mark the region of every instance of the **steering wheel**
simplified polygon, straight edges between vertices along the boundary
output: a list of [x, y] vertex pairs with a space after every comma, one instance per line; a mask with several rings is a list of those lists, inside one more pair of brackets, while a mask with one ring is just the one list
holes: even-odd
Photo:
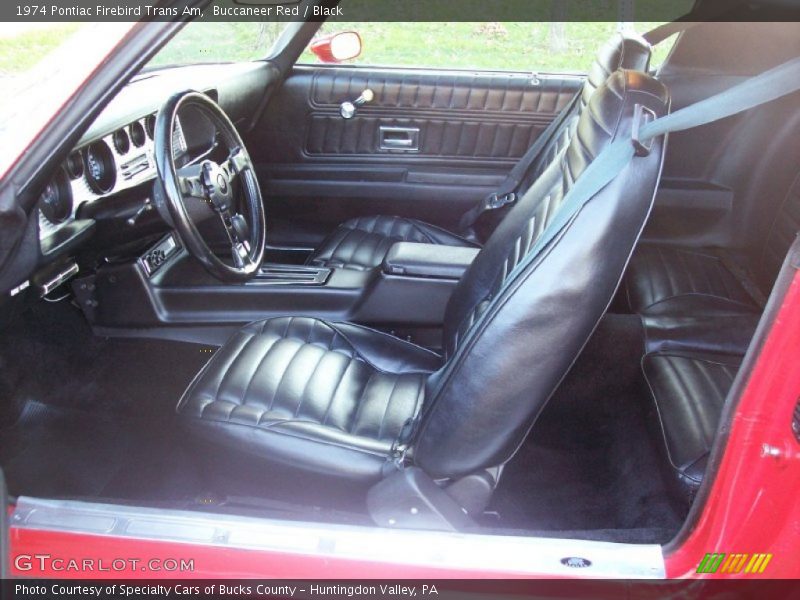
[[[193, 91], [177, 93], [166, 101], [157, 115], [154, 138], [156, 166], [161, 185], [155, 185], [154, 201], [162, 216], [178, 234], [187, 250], [215, 277], [226, 282], [240, 282], [249, 280], [258, 272], [263, 260], [266, 242], [265, 212], [261, 194], [250, 157], [236, 129], [222, 109], [209, 96]], [[178, 112], [190, 107], [205, 117], [216, 130], [216, 140], [225, 148], [227, 158], [219, 163], [206, 159], [188, 166], [176, 167], [176, 158], [186, 152], [186, 143], [182, 126], [178, 119]], [[198, 229], [195, 223], [215, 215], [221, 220], [230, 246], [232, 264], [219, 257], [211, 248]], [[237, 188], [241, 189], [246, 216], [237, 211]]]

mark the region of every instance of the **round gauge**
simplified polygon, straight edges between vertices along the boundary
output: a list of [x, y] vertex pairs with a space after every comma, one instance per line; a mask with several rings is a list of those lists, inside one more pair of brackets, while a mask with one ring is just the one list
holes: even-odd
[[77, 151], [70, 154], [65, 163], [65, 169], [70, 178], [74, 180], [80, 178], [84, 172], [84, 164], [80, 152]]
[[133, 144], [136, 148], [143, 146], [146, 140], [146, 134], [144, 128], [141, 123], [137, 121], [130, 126], [130, 138]]
[[103, 194], [110, 192], [113, 188], [116, 181], [116, 168], [113, 156], [111, 150], [107, 144], [101, 140], [90, 145], [85, 152], [85, 160], [87, 180], [91, 189], [96, 193]]
[[122, 155], [126, 154], [130, 148], [130, 139], [127, 133], [124, 129], [120, 129], [113, 134], [112, 138], [114, 146], [118, 153]]
[[73, 205], [72, 189], [67, 174], [65, 170], [59, 170], [58, 174], [50, 181], [40, 197], [39, 204], [40, 211], [47, 221], [53, 224], [59, 224], [63, 222], [72, 215]]
[[152, 140], [154, 139], [156, 120], [156, 115], [149, 115], [145, 120], [145, 129], [148, 137]]

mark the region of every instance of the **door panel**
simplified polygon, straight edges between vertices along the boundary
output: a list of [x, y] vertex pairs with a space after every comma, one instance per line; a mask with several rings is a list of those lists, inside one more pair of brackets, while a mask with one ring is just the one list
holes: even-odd
[[[313, 246], [324, 233], [346, 218], [371, 214], [394, 214], [413, 217], [454, 229], [461, 215], [480, 199], [495, 190], [522, 155], [573, 96], [583, 80], [578, 77], [537, 76], [530, 73], [488, 73], [402, 69], [376, 69], [357, 67], [297, 66], [277, 92], [252, 133], [248, 145], [258, 167], [273, 224], [273, 242]], [[374, 92], [374, 101], [359, 107], [354, 118], [345, 120], [339, 113], [340, 103], [354, 100], [367, 88]], [[281, 223], [288, 223], [289, 230], [281, 232]]]

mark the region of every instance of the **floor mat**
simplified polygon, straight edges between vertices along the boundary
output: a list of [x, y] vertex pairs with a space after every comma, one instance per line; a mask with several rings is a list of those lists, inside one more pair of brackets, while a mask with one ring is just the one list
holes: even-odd
[[644, 417], [647, 399], [642, 386], [639, 361], [643, 351], [642, 333], [638, 317], [629, 315], [606, 315], [593, 337], [535, 425], [529, 438], [506, 467], [490, 508], [498, 512], [500, 526], [532, 530], [627, 530], [627, 541], [668, 541], [683, 521], [670, 504], [659, 467], [660, 458], [648, 433]]

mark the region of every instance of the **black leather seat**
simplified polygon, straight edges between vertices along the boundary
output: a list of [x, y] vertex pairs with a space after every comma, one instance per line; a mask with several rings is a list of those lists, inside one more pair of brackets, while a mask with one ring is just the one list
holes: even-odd
[[737, 356], [686, 351], [649, 354], [643, 358], [642, 367], [655, 407], [670, 472], [675, 485], [675, 493], [682, 501], [691, 501], [703, 480], [711, 448], [716, 436], [724, 404], [742, 360], [742, 356]]
[[[475, 247], [479, 245], [467, 238], [467, 232], [451, 233], [441, 228], [417, 220], [394, 216], [374, 216], [349, 220], [337, 227], [320, 245], [308, 260], [308, 265], [366, 270], [381, 264], [391, 246], [396, 242], [415, 242], [467, 247]], [[645, 72], [648, 68], [651, 54], [651, 47], [640, 36], [618, 33], [599, 49], [581, 91], [581, 99], [550, 139], [534, 162], [520, 185], [519, 194], [523, 194], [541, 175], [549, 164], [559, 155], [568, 142], [572, 130], [594, 91], [607, 80], [610, 75], [620, 68]]]
[[760, 248], [754, 250], [750, 259], [734, 260], [723, 250], [711, 248], [686, 248], [644, 243], [637, 249], [625, 278], [625, 286], [631, 308], [640, 314], [693, 315], [701, 314], [760, 313], [761, 308], [751, 289], [765, 296], [769, 294], [782, 262], [800, 228], [800, 175], [789, 190], [775, 215], [769, 232]]
[[694, 249], [652, 244], [642, 244], [635, 254], [626, 277], [626, 289], [632, 310], [640, 314], [688, 314], [741, 312], [746, 311], [757, 312], [759, 308], [741, 282], [725, 265], [719, 251], [712, 249]]
[[179, 411], [198, 434], [246, 453], [261, 455], [272, 461], [291, 465], [302, 463], [319, 473], [369, 478], [377, 476], [409, 416], [416, 414], [422, 403], [427, 378], [442, 362], [439, 355], [386, 334], [347, 323], [330, 324], [316, 319], [285, 317], [254, 323], [241, 330], [218, 352], [187, 390], [179, 406]]
[[[762, 306], [758, 296], [769, 294], [785, 257], [800, 228], [800, 177], [798, 175], [773, 218], [769, 234], [750, 260], [732, 264], [729, 254], [717, 249], [694, 249], [651, 244], [644, 244], [637, 249], [625, 278], [625, 285], [631, 307], [642, 316], [648, 353], [643, 360], [642, 366], [659, 422], [657, 430], [665, 451], [676, 496], [684, 501], [691, 501], [703, 479], [710, 449], [718, 428], [722, 407], [760, 319]], [[757, 266], [749, 270], [743, 266], [748, 263]]]
[[615, 139], [630, 139], [636, 105], [643, 105], [659, 116], [668, 111], [668, 95], [663, 85], [645, 74], [620, 70], [595, 93], [578, 122], [568, 146], [503, 220], [459, 283], [446, 309], [442, 357], [379, 332], [346, 323], [328, 323], [315, 319], [275, 319], [249, 325], [222, 347], [189, 387], [176, 408], [184, 423], [207, 445], [228, 447], [257, 468], [276, 462], [292, 465], [299, 472], [324, 473], [363, 482], [375, 482], [385, 464], [406, 458], [434, 478], [454, 480], [504, 463], [514, 454], [547, 401], [579, 353], [608, 306], [651, 208], [663, 157], [663, 139], [655, 140], [650, 155], [636, 158], [615, 179], [591, 199], [532, 261], [528, 254], [574, 184], [594, 158]]

